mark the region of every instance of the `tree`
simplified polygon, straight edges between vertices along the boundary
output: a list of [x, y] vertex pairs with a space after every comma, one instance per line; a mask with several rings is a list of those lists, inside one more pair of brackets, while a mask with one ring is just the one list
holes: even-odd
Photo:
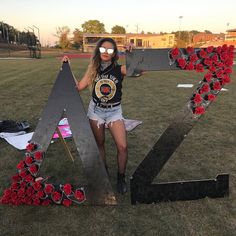
[[111, 32], [113, 34], [125, 34], [126, 32], [125, 28], [121, 26], [117, 25], [116, 25], [112, 27]]
[[73, 42], [72, 46], [76, 48], [77, 49], [81, 48], [83, 44], [83, 32], [77, 28], [73, 31]]
[[205, 33], [208, 34], [212, 34], [212, 32], [208, 30], [204, 30]]
[[54, 36], [58, 37], [59, 41], [58, 44], [60, 48], [64, 49], [69, 48], [71, 43], [70, 42], [69, 36], [70, 30], [68, 26], [64, 26], [60, 27], [57, 27], [56, 30], [56, 35]]
[[191, 30], [190, 33], [194, 35], [200, 33], [200, 31], [195, 30]]
[[81, 25], [81, 26], [83, 30], [83, 33], [95, 33], [93, 34], [105, 33], [105, 28], [104, 24], [97, 20], [90, 20], [85, 22]]

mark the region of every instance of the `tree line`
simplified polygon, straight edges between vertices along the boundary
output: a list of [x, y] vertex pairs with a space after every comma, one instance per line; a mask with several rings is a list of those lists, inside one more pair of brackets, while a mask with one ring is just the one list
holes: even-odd
[[[105, 31], [105, 24], [97, 20], [89, 20], [81, 24], [81, 29], [77, 28], [74, 29], [71, 37], [71, 29], [67, 26], [57, 27], [55, 35], [58, 39], [56, 43], [56, 47], [63, 49], [73, 48], [77, 49], [81, 49], [83, 45], [83, 34], [85, 33], [98, 34], [109, 33]], [[27, 32], [23, 31], [19, 31], [12, 26], [3, 22], [0, 22], [0, 42], [11, 43], [23, 45], [35, 45], [40, 44], [39, 40], [36, 35], [32, 32], [28, 30]], [[196, 30], [190, 31], [176, 31], [171, 33], [175, 34], [176, 39], [180, 40], [187, 43], [191, 43], [193, 35], [200, 33], [200, 32]], [[118, 25], [112, 26], [111, 33], [114, 34], [125, 34], [126, 32], [125, 27]], [[212, 33], [208, 30], [205, 30], [205, 33]], [[166, 32], [160, 32], [160, 34], [166, 34]], [[147, 32], [147, 34], [152, 34], [151, 32]], [[142, 30], [141, 33], [145, 33]]]

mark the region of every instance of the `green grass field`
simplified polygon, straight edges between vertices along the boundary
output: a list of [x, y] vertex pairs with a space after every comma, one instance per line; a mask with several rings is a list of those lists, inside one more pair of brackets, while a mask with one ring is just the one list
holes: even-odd
[[[230, 173], [230, 197], [214, 199], [207, 198], [194, 201], [183, 201], [144, 205], [130, 205], [130, 192], [122, 196], [117, 194], [118, 206], [108, 206], [104, 207], [81, 205], [68, 208], [61, 206], [51, 205], [47, 207], [21, 206], [20, 207], [0, 205], [0, 235], [120, 235], [202, 235], [227, 236], [235, 235], [236, 229], [236, 149], [235, 145], [236, 121], [236, 75], [235, 71], [232, 75], [232, 83], [227, 86], [228, 91], [220, 93], [216, 100], [209, 108], [163, 169], [156, 182], [213, 178], [219, 173]], [[124, 118], [142, 120], [143, 124], [132, 131], [128, 133], [129, 157], [127, 168], [127, 177], [130, 177], [147, 153], [191, 95], [192, 89], [176, 87], [178, 83], [193, 83], [197, 85], [203, 74], [194, 72], [178, 71], [180, 72], [149, 72], [138, 78], [125, 78], [123, 85], [123, 110]], [[60, 61], [53, 57], [43, 57], [42, 59], [14, 60], [0, 60], [0, 120], [11, 119], [19, 121], [26, 120], [30, 123], [33, 132], [52, 88], [60, 67]], [[44, 176], [55, 176], [59, 183], [84, 184], [86, 181], [80, 161], [72, 140], [68, 140], [73, 155], [78, 157], [74, 165], [68, 158], [62, 146], [59, 141], [50, 145], [40, 173]], [[4, 140], [0, 138], [0, 195], [10, 184], [10, 177], [16, 173], [16, 165], [24, 156], [24, 151], [17, 150], [11, 146]], [[107, 130], [106, 146], [111, 183], [115, 190], [117, 168], [115, 146], [110, 135]], [[81, 79], [89, 60], [73, 59], [70, 65], [75, 76]], [[90, 98], [90, 90], [80, 92], [86, 109]]]

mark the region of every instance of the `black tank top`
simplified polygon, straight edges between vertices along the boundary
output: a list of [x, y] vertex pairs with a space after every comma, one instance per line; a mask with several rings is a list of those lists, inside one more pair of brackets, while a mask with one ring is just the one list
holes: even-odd
[[123, 76], [121, 72], [121, 65], [116, 64], [112, 64], [109, 66], [104, 70], [99, 72], [97, 75], [93, 89], [92, 95], [93, 99], [96, 103], [114, 103], [121, 102], [122, 92], [122, 86]]

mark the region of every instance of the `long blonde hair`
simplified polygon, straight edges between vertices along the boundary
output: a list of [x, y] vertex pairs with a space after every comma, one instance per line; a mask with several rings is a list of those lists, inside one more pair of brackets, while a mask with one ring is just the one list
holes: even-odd
[[106, 37], [108, 38], [103, 38], [99, 40], [94, 51], [89, 64], [88, 66], [87, 73], [90, 81], [89, 85], [90, 83], [91, 88], [93, 87], [96, 77], [100, 70], [101, 62], [100, 52], [99, 49], [104, 42], [111, 42], [109, 43], [113, 44], [114, 50], [114, 54], [111, 60], [112, 60], [112, 64], [117, 63], [117, 61], [119, 58], [118, 53], [118, 49], [115, 41], [111, 38], [110, 38]]

